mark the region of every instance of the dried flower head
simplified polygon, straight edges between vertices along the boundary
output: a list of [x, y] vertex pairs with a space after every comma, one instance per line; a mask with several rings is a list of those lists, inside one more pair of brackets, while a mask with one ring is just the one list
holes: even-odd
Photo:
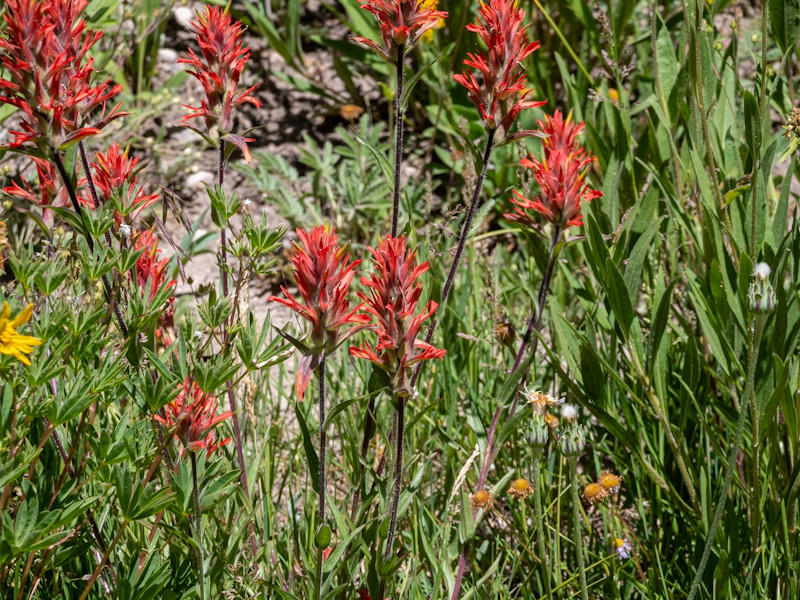
[[352, 122], [356, 121], [361, 117], [365, 110], [361, 106], [354, 104], [345, 104], [340, 107], [339, 112], [340, 116], [345, 120]]
[[602, 473], [596, 482], [600, 485], [610, 494], [615, 494], [619, 491], [622, 480], [622, 478], [610, 472], [607, 471]]
[[574, 457], [578, 456], [582, 453], [585, 446], [585, 431], [582, 425], [578, 421], [579, 412], [577, 406], [570, 404], [563, 404], [561, 411], [561, 427], [558, 442], [560, 451], [567, 457]]
[[[317, 368], [323, 352], [331, 353], [349, 337], [364, 327], [369, 321], [369, 316], [357, 314], [362, 305], [350, 308], [349, 293], [351, 283], [360, 260], [350, 262], [350, 257], [345, 248], [339, 245], [334, 226], [326, 225], [307, 231], [296, 229], [301, 243], [295, 246], [295, 251], [292, 257], [293, 275], [304, 304], [299, 303], [285, 288], [281, 288], [286, 298], [271, 296], [267, 299], [283, 304], [311, 323], [310, 342], [306, 355], [301, 359], [297, 372], [296, 391], [301, 401], [313, 371]], [[345, 329], [349, 325], [356, 326]]]
[[574, 423], [577, 419], [579, 415], [578, 409], [575, 405], [571, 404], [563, 404], [561, 411], [562, 418], [566, 421], [570, 423]]
[[530, 42], [523, 21], [526, 13], [518, 7], [517, 0], [491, 0], [481, 3], [476, 23], [467, 26], [467, 30], [478, 34], [487, 48], [488, 55], [479, 52], [475, 54], [469, 53], [463, 64], [473, 70], [454, 75], [454, 80], [467, 89], [469, 99], [476, 105], [487, 131], [497, 131], [497, 142], [502, 143], [533, 135], [534, 131], [522, 131], [509, 136], [512, 125], [522, 110], [542, 106], [547, 102], [527, 100], [534, 90], [528, 86], [522, 62], [539, 47], [539, 42]]
[[531, 391], [526, 388], [522, 393], [529, 403], [535, 407], [540, 407], [545, 409], [560, 406], [564, 403], [565, 399], [563, 398], [558, 399], [544, 392], [535, 390]]
[[556, 111], [552, 117], [546, 115], [544, 122], [538, 121], [541, 132], [547, 136], [543, 141], [543, 160], [539, 161], [533, 155], [520, 161], [520, 165], [532, 170], [539, 187], [540, 194], [532, 199], [528, 199], [515, 190], [512, 203], [516, 205], [514, 212], [503, 215], [510, 221], [517, 222], [526, 227], [535, 227], [535, 221], [530, 211], [540, 213], [547, 221], [563, 229], [570, 226], [582, 226], [582, 202], [587, 202], [602, 196], [601, 192], [592, 189], [586, 181], [588, 166], [595, 160], [577, 142], [577, 136], [584, 127], [584, 123], [573, 123], [570, 114], [565, 121], [560, 111]]
[[472, 494], [470, 497], [471, 504], [474, 510], [490, 510], [494, 505], [494, 499], [491, 493], [485, 489], [481, 489]]
[[64, 149], [84, 138], [99, 133], [109, 122], [126, 114], [119, 111], [119, 105], [107, 112], [105, 104], [122, 90], [122, 86], [109, 82], [93, 85], [93, 59], [87, 54], [103, 33], [87, 30], [85, 20], [79, 18], [89, 0], [6, 0], [5, 25], [0, 36], [3, 69], [8, 77], [0, 78], [0, 103], [12, 105], [22, 112], [21, 131], [10, 131], [14, 138], [9, 147], [40, 158], [50, 158], [54, 152]]
[[585, 503], [592, 504], [597, 504], [602, 502], [608, 495], [608, 491], [603, 486], [598, 483], [591, 483], [586, 485], [583, 491], [582, 498]]
[[776, 294], [769, 278], [771, 273], [770, 267], [765, 263], [761, 262], [756, 265], [753, 274], [753, 280], [749, 286], [748, 297], [750, 310], [756, 314], [768, 314], [775, 308], [777, 301]]
[[375, 52], [385, 60], [393, 64], [397, 63], [397, 46], [402, 44], [406, 50], [412, 48], [424, 33], [437, 26], [439, 22], [447, 17], [446, 12], [436, 10], [436, 0], [360, 0], [361, 8], [372, 13], [378, 19], [383, 43], [383, 48], [374, 41], [363, 37], [354, 37], [353, 41]]
[[2, 313], [0, 313], [0, 353], [6, 355], [12, 356], [27, 366], [30, 366], [30, 361], [26, 355], [32, 353], [34, 346], [42, 345], [42, 341], [34, 337], [22, 335], [17, 333], [16, 329], [30, 320], [33, 309], [33, 304], [29, 304], [15, 317], [11, 319], [11, 310], [8, 302], [4, 302]]
[[171, 430], [172, 434], [181, 440], [188, 451], [193, 452], [203, 449], [209, 454], [220, 447], [228, 443], [230, 439], [217, 442], [213, 430], [217, 425], [231, 416], [231, 411], [216, 415], [218, 403], [212, 394], [203, 392], [196, 382], [193, 382], [187, 377], [184, 383], [179, 386], [180, 390], [176, 398], [165, 407], [165, 416], [154, 415], [155, 420]]
[[787, 139], [797, 138], [800, 134], [800, 108], [794, 106], [787, 120], [787, 123], [784, 127], [785, 131], [783, 136]]
[[251, 156], [247, 143], [255, 140], [233, 134], [233, 109], [247, 102], [258, 108], [262, 104], [251, 94], [257, 85], [247, 88], [239, 88], [239, 82], [250, 55], [250, 49], [242, 46], [243, 26], [239, 21], [233, 19], [227, 9], [207, 6], [203, 12], [198, 12], [191, 26], [202, 54], [200, 58], [189, 48], [189, 58], [182, 58], [177, 62], [187, 64], [194, 68], [187, 71], [202, 84], [205, 94], [200, 107], [184, 106], [193, 112], [183, 118], [184, 123], [195, 118], [202, 118], [206, 125], [206, 133], [190, 125], [185, 125], [197, 132], [213, 145], [226, 141], [236, 145], [243, 153], [246, 161], [250, 162]]
[[529, 481], [523, 478], [521, 478], [513, 481], [510, 486], [508, 493], [510, 496], [524, 500], [533, 493], [533, 487]]
[[767, 263], [763, 262], [758, 262], [754, 268], [753, 275], [756, 278], [762, 281], [766, 281], [770, 277], [771, 273], [771, 268]]
[[429, 263], [416, 264], [416, 250], [408, 250], [406, 236], [396, 237], [389, 236], [380, 240], [378, 247], [369, 249], [373, 257], [374, 270], [369, 278], [362, 278], [361, 283], [369, 289], [369, 295], [359, 292], [359, 296], [364, 300], [364, 311], [371, 315], [373, 323], [371, 329], [377, 333], [378, 341], [374, 347], [365, 344], [350, 348], [351, 355], [371, 361], [383, 370], [392, 380], [395, 393], [403, 397], [410, 394], [408, 379], [412, 366], [420, 361], [443, 358], [445, 354], [445, 349], [437, 349], [417, 338], [422, 323], [436, 311], [438, 304], [430, 300], [422, 311], [416, 314], [423, 286], [418, 278], [429, 269]]

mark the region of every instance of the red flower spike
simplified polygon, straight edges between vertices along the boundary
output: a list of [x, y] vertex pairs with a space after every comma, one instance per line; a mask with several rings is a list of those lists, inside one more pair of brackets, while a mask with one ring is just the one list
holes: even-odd
[[[205, 94], [200, 107], [184, 106], [193, 112], [183, 118], [184, 123], [196, 118], [203, 118], [207, 129], [207, 137], [213, 140], [224, 140], [230, 142], [241, 148], [248, 163], [251, 157], [246, 144], [254, 139], [231, 135], [233, 128], [232, 113], [234, 108], [247, 102], [258, 108], [262, 104], [251, 94], [257, 86], [239, 89], [239, 81], [250, 56], [250, 48], [243, 47], [241, 41], [244, 31], [242, 24], [234, 20], [228, 12], [217, 7], [206, 7], [202, 13], [198, 13], [192, 27], [202, 54], [198, 56], [190, 49], [188, 58], [182, 58], [177, 61], [194, 67], [187, 72], [197, 79], [203, 87]], [[206, 138], [205, 133], [195, 130]]]
[[[464, 64], [474, 70], [454, 75], [454, 80], [467, 89], [468, 96], [477, 108], [487, 130], [499, 130], [498, 142], [510, 141], [509, 132], [519, 113], [523, 110], [544, 105], [546, 101], [533, 101], [527, 99], [534, 90], [529, 87], [521, 62], [539, 48], [539, 42], [530, 42], [523, 23], [525, 12], [519, 8], [516, 0], [491, 0], [488, 4], [482, 2], [477, 19], [477, 23], [468, 25], [467, 30], [478, 34], [487, 47], [488, 56], [481, 53], [469, 54]], [[513, 135], [515, 139], [535, 135], [531, 130]], [[474, 75], [477, 71], [481, 76], [481, 81]]]
[[383, 41], [383, 48], [374, 41], [363, 37], [354, 37], [353, 41], [375, 52], [385, 60], [393, 64], [396, 62], [396, 46], [403, 43], [407, 49], [413, 47], [423, 34], [437, 26], [441, 20], [448, 16], [447, 12], [435, 10], [436, 4], [434, 0], [360, 0], [361, 8], [374, 14], [378, 19]]
[[217, 415], [217, 402], [212, 394], [203, 392], [196, 382], [191, 382], [187, 377], [177, 397], [165, 407], [165, 418], [158, 415], [153, 415], [155, 420], [171, 430], [173, 435], [179, 438], [189, 452], [195, 452], [205, 448], [209, 456], [214, 451], [230, 442], [230, 438], [217, 443], [213, 429], [219, 424], [233, 415], [230, 411]]
[[[93, 182], [105, 201], [109, 200], [115, 192], [124, 190], [127, 183], [127, 197], [120, 199], [121, 204], [125, 207], [130, 221], [134, 221], [143, 210], [159, 200], [159, 194], [146, 194], [143, 189], [138, 186], [138, 174], [142, 167], [137, 167], [139, 159], [129, 155], [129, 147], [122, 151], [118, 144], [113, 143], [105, 153], [96, 152], [96, 162], [92, 163], [94, 174]], [[85, 195], [78, 198], [81, 204], [90, 208], [94, 206], [93, 200]], [[119, 212], [115, 212], [115, 222], [118, 228], [124, 217]], [[79, 183], [84, 186], [88, 181], [84, 176]]]
[[[348, 297], [350, 285], [360, 260], [349, 262], [350, 257], [339, 243], [334, 226], [324, 225], [308, 231], [296, 229], [301, 242], [292, 258], [293, 275], [304, 304], [299, 303], [285, 288], [281, 288], [286, 298], [271, 296], [268, 300], [283, 304], [311, 323], [310, 345], [298, 368], [296, 386], [298, 397], [302, 400], [311, 375], [316, 368], [323, 352], [330, 353], [348, 338], [364, 327], [369, 320], [369, 316], [357, 314], [362, 305], [351, 309]], [[355, 326], [343, 330], [348, 325]]]
[[569, 115], [565, 121], [560, 111], [556, 111], [553, 117], [545, 116], [545, 122], [537, 122], [541, 132], [547, 135], [543, 140], [543, 162], [532, 157], [520, 160], [521, 166], [532, 169], [540, 189], [540, 195], [533, 199], [529, 199], [514, 191], [516, 198], [511, 201], [516, 205], [515, 212], [503, 215], [510, 221], [517, 222], [527, 227], [532, 227], [536, 224], [529, 211], [539, 212], [548, 221], [563, 228], [582, 225], [581, 204], [602, 196], [601, 192], [592, 189], [585, 180], [589, 165], [595, 160], [576, 141], [577, 136], [584, 127], [584, 123], [574, 123]]
[[[135, 264], [136, 278], [136, 284], [143, 295], [149, 282], [149, 301], [153, 300], [158, 292], [165, 284], [168, 289], [173, 287], [178, 283], [174, 280], [166, 281], [167, 276], [166, 269], [170, 259], [166, 258], [159, 261], [157, 256], [162, 252], [158, 247], [158, 238], [149, 230], [139, 234], [134, 243], [134, 250], [145, 250]], [[155, 332], [156, 337], [166, 346], [172, 345], [172, 338], [165, 332], [172, 329], [174, 325], [174, 296], [170, 296], [169, 305], [162, 314]]]
[[48, 222], [50, 218], [50, 207], [66, 207], [71, 204], [65, 188], [59, 185], [59, 179], [55, 171], [55, 167], [48, 161], [38, 158], [33, 158], [38, 174], [38, 190], [36, 191], [28, 182], [23, 180], [22, 185], [15, 182], [3, 189], [6, 194], [23, 199], [41, 207], [43, 219]]
[[93, 60], [87, 54], [103, 33], [87, 30], [85, 21], [78, 18], [87, 4], [86, 0], [7, 0], [4, 18], [6, 25], [0, 37], [0, 48], [3, 52], [2, 64], [9, 77], [0, 81], [0, 102], [14, 106], [22, 112], [19, 131], [10, 131], [14, 138], [8, 147], [41, 157], [68, 146], [86, 137], [97, 134], [111, 121], [128, 113], [119, 111], [119, 105], [107, 112], [106, 103], [120, 92], [122, 87], [109, 82], [92, 86]]
[[395, 392], [406, 396], [409, 392], [407, 378], [413, 365], [421, 361], [445, 357], [445, 350], [436, 348], [416, 338], [422, 323], [434, 313], [439, 305], [431, 300], [420, 313], [415, 315], [423, 288], [418, 278], [429, 269], [429, 263], [416, 264], [416, 251], [407, 249], [405, 236], [394, 238], [390, 236], [381, 240], [376, 249], [369, 249], [373, 257], [374, 269], [370, 277], [361, 279], [361, 283], [370, 289], [369, 296], [358, 293], [365, 302], [363, 310], [372, 316], [373, 323], [371, 328], [378, 334], [378, 342], [374, 348], [368, 345], [350, 348], [351, 355], [371, 361], [387, 373], [393, 381]]

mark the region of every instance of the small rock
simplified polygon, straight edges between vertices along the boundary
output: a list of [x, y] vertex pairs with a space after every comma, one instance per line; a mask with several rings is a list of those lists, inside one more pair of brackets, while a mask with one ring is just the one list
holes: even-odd
[[159, 48], [157, 55], [157, 60], [161, 70], [168, 74], [175, 73], [180, 67], [177, 62], [179, 57], [177, 52], [175, 50], [167, 48]]
[[186, 185], [189, 189], [196, 190], [202, 190], [207, 185], [213, 185], [214, 180], [214, 176], [211, 172], [205, 171], [199, 171], [191, 175], [186, 180]]
[[178, 24], [182, 27], [187, 30], [191, 28], [191, 22], [195, 16], [193, 12], [189, 7], [185, 6], [179, 6], [173, 9], [173, 15]]

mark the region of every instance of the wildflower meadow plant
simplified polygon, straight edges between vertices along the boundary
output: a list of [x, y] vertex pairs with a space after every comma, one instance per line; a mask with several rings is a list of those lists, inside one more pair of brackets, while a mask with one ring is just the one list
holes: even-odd
[[86, 0], [7, 0], [0, 9], [0, 596], [15, 600], [121, 598], [540, 599], [800, 597], [800, 406], [800, 325], [798, 199], [800, 9], [796, 0], [749, 3], [562, 2], [555, 0], [342, 0], [338, 2], [90, 2]]

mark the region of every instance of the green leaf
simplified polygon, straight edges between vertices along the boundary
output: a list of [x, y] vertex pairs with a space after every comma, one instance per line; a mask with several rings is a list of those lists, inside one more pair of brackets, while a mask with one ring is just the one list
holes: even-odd
[[606, 261], [606, 265], [608, 292], [608, 299], [614, 314], [626, 338], [630, 336], [630, 328], [634, 318], [634, 313], [630, 296], [625, 281], [616, 265], [610, 257]]
[[319, 471], [319, 461], [318, 456], [312, 442], [304, 415], [301, 412], [297, 403], [295, 403], [294, 407], [300, 429], [302, 433], [305, 452], [309, 471], [309, 478], [315, 492], [320, 493], [317, 475]]
[[414, 73], [405, 83], [401, 99], [401, 110], [404, 111], [408, 104], [412, 91], [421, 78], [438, 60], [438, 58], [426, 66]]
[[759, 108], [757, 99], [750, 91], [744, 91], [745, 132], [747, 145], [754, 160], [758, 161], [760, 156], [761, 140], [761, 120], [759, 114]]
[[769, 7], [768, 11], [771, 23], [772, 32], [778, 44], [783, 52], [792, 47], [796, 46], [800, 35], [800, 0], [769, 0]]

